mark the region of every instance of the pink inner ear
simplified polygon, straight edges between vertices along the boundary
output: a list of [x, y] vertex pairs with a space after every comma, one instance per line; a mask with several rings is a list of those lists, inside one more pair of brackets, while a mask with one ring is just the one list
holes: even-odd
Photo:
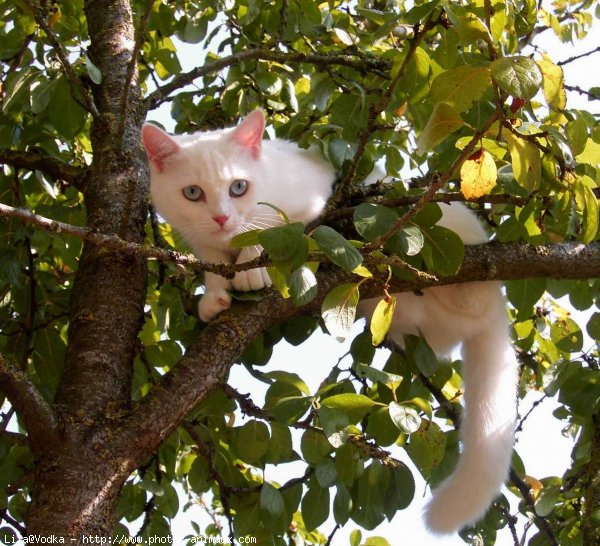
[[260, 154], [265, 125], [265, 118], [262, 110], [259, 109], [249, 114], [232, 133], [232, 137], [235, 142], [250, 151], [251, 155], [257, 160]]
[[142, 141], [147, 153], [149, 160], [159, 172], [164, 171], [166, 160], [171, 156], [178, 152], [180, 148], [178, 144], [167, 134], [159, 128], [151, 124], [145, 124], [142, 129]]

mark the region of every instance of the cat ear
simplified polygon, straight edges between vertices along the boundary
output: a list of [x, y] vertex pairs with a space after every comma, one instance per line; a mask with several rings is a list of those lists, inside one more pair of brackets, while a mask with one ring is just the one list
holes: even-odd
[[175, 154], [179, 151], [180, 147], [175, 140], [166, 133], [156, 126], [152, 124], [146, 123], [142, 128], [142, 142], [146, 150], [149, 161], [154, 165], [158, 172], [162, 172], [169, 157]]
[[260, 155], [263, 136], [265, 128], [265, 119], [263, 110], [259, 109], [254, 111], [244, 118], [241, 123], [237, 126], [231, 134], [232, 139], [238, 144], [249, 151], [256, 160]]

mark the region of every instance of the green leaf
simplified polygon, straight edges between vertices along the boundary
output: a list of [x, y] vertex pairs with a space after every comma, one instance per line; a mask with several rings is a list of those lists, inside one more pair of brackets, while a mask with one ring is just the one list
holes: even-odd
[[348, 490], [342, 483], [337, 486], [337, 492], [333, 504], [333, 513], [335, 521], [338, 525], [344, 525], [348, 520], [351, 514], [353, 505], [352, 498]]
[[292, 272], [286, 279], [290, 294], [297, 306], [305, 305], [314, 299], [318, 292], [317, 281], [315, 275], [309, 267], [304, 265]]
[[336, 170], [341, 171], [346, 161], [351, 161], [354, 157], [356, 150], [355, 146], [343, 140], [336, 138], [326, 141], [325, 155], [329, 161]]
[[264, 482], [261, 488], [260, 499], [260, 505], [261, 509], [266, 511], [272, 518], [280, 518], [286, 514], [285, 503], [280, 491], [267, 482]]
[[271, 259], [276, 262], [279, 267], [288, 273], [298, 268], [305, 262], [308, 257], [309, 249], [307, 237], [304, 234], [304, 226], [301, 222], [296, 222], [268, 229], [259, 233], [259, 241]]
[[532, 278], [506, 282], [506, 294], [509, 301], [523, 318], [533, 316], [533, 307], [542, 297], [546, 289], [546, 280], [542, 278]]
[[34, 81], [40, 74], [39, 69], [31, 66], [27, 66], [17, 72], [13, 72], [8, 75], [4, 84], [4, 92], [2, 104], [2, 112], [5, 113], [12, 111], [19, 111], [23, 110], [23, 102], [29, 101], [30, 89]]
[[369, 437], [374, 439], [380, 447], [386, 447], [394, 444], [400, 435], [400, 432], [391, 419], [387, 407], [378, 407], [369, 413], [368, 423], [365, 431]]
[[117, 515], [117, 520], [124, 518], [129, 522], [134, 521], [143, 514], [146, 501], [146, 493], [139, 485], [128, 482], [123, 488], [121, 495], [117, 503], [116, 511]]
[[458, 235], [452, 231], [441, 226], [433, 226], [423, 232], [429, 251], [428, 255], [424, 253], [424, 258], [430, 270], [441, 275], [452, 275], [458, 272], [462, 264], [464, 256], [464, 244]]
[[531, 58], [520, 56], [508, 57], [498, 59], [490, 64], [490, 69], [492, 77], [500, 88], [512, 96], [525, 100], [531, 99], [538, 91], [542, 83], [542, 74], [537, 64]]
[[573, 156], [577, 156], [584, 151], [588, 137], [587, 125], [584, 118], [578, 115], [574, 120], [570, 121], [566, 124], [565, 129], [572, 152]]
[[31, 94], [31, 109], [34, 114], [39, 114], [47, 108], [52, 95], [52, 90], [56, 80], [46, 80], [33, 87]]
[[587, 324], [586, 329], [589, 336], [598, 342], [600, 342], [600, 313], [595, 311], [591, 316]]
[[443, 460], [446, 444], [446, 439], [444, 434], [436, 423], [431, 421], [423, 420], [419, 429], [410, 435], [410, 441], [406, 449], [413, 462], [426, 479], [430, 477], [432, 469], [438, 466]]
[[290, 461], [294, 457], [291, 433], [289, 427], [274, 421], [272, 421], [269, 425], [271, 429], [271, 438], [266, 456], [266, 462], [272, 464], [277, 464]]
[[373, 529], [382, 522], [385, 517], [381, 492], [386, 490], [389, 484], [390, 474], [388, 470], [377, 460], [372, 460], [371, 464], [358, 479], [357, 494], [355, 497], [355, 506], [352, 515], [352, 519], [361, 526], [367, 529]]
[[320, 248], [331, 261], [346, 271], [351, 271], [360, 265], [364, 259], [355, 247], [342, 236], [333, 229], [328, 226], [321, 225], [314, 230], [312, 237]]
[[316, 481], [312, 480], [306, 493], [301, 502], [301, 510], [303, 519], [306, 527], [309, 531], [313, 530], [326, 521], [329, 515], [329, 504], [330, 502], [329, 489], [320, 487]]
[[354, 224], [357, 231], [366, 241], [371, 241], [385, 234], [395, 223], [398, 219], [398, 213], [394, 210], [384, 206], [372, 203], [362, 203], [355, 208], [353, 215]]
[[87, 113], [75, 100], [72, 95], [70, 86], [65, 77], [60, 77], [52, 88], [52, 97], [48, 109], [48, 116], [50, 121], [57, 131], [63, 136], [67, 138], [72, 138], [78, 134], [82, 129], [85, 123], [87, 117]]
[[462, 65], [443, 72], [434, 79], [431, 85], [431, 98], [436, 103], [445, 103], [454, 108], [455, 111], [459, 113], [464, 112], [472, 106], [473, 102], [480, 99], [487, 90], [491, 88], [491, 81], [489, 69], [467, 65]]
[[433, 149], [449, 135], [465, 125], [463, 120], [453, 107], [443, 102], [436, 104], [430, 117], [425, 127], [417, 139], [417, 153], [422, 154]]
[[403, 254], [407, 256], [415, 256], [422, 250], [425, 240], [424, 236], [419, 226], [414, 224], [412, 225], [408, 225], [395, 232], [386, 245], [396, 254]]
[[262, 421], [252, 420], [239, 427], [234, 428], [232, 432], [233, 433], [232, 442], [236, 452], [241, 459], [250, 462], [258, 462], [268, 450], [270, 437], [267, 426]]
[[415, 364], [421, 373], [426, 377], [432, 376], [437, 370], [439, 365], [437, 357], [425, 339], [421, 336], [405, 335], [404, 338], [407, 358]]
[[85, 55], [86, 67], [89, 76], [92, 82], [98, 85], [100, 85], [102, 81], [102, 74], [100, 70], [91, 60], [88, 55]]
[[582, 219], [582, 228], [578, 238], [585, 244], [592, 242], [595, 239], [598, 232], [599, 222], [599, 212], [598, 201], [591, 187], [579, 180], [576, 190], [578, 194], [582, 193], [583, 208]]
[[396, 402], [391, 402], [389, 405], [389, 414], [391, 419], [398, 429], [407, 434], [411, 434], [417, 431], [421, 424], [421, 419], [417, 411], [411, 407], [399, 404]]
[[260, 238], [259, 240], [260, 233], [265, 230], [259, 229], [254, 229], [237, 235], [233, 237], [230, 241], [229, 246], [233, 248], [240, 248], [258, 245], [260, 244]]
[[559, 319], [552, 323], [550, 333], [551, 339], [558, 349], [570, 353], [580, 351], [583, 347], [583, 334], [577, 323], [573, 319], [568, 318], [564, 319]]
[[333, 407], [321, 406], [319, 409], [319, 417], [323, 431], [331, 445], [336, 449], [344, 445], [347, 440], [349, 435], [345, 428], [351, 423], [348, 414], [342, 409]]
[[209, 490], [212, 482], [211, 473], [207, 460], [202, 456], [197, 456], [193, 462], [188, 475], [188, 482], [191, 488], [196, 494], [200, 495], [201, 493]]
[[471, 5], [467, 6], [463, 6], [456, 2], [448, 0], [444, 0], [443, 4], [448, 18], [453, 25], [457, 28], [461, 43], [466, 46], [471, 44], [479, 40], [487, 42], [493, 41], [485, 24], [472, 10]]
[[369, 379], [370, 381], [384, 384], [393, 391], [403, 382], [403, 377], [399, 375], [386, 372], [377, 369], [365, 363], [358, 362], [356, 365], [356, 372], [359, 377]]
[[161, 485], [163, 488], [163, 492], [161, 495], [155, 496], [156, 506], [157, 510], [169, 519], [173, 519], [177, 514], [179, 510], [179, 501], [177, 492], [171, 482], [164, 479]]
[[357, 283], [345, 283], [338, 286], [331, 290], [325, 298], [322, 305], [321, 312], [326, 328], [332, 336], [339, 340], [345, 339], [348, 335], [351, 329], [355, 319], [357, 306], [359, 298], [359, 291]]
[[362, 540], [362, 534], [360, 530], [356, 529], [350, 533], [350, 546], [360, 546], [360, 544]]
[[317, 464], [321, 461], [331, 452], [332, 448], [324, 434], [315, 430], [309, 429], [304, 432], [301, 439], [301, 451], [306, 462], [310, 464]]
[[315, 476], [318, 482], [321, 487], [326, 488], [330, 487], [334, 485], [337, 479], [337, 472], [335, 464], [332, 458], [326, 458], [316, 464], [315, 471]]
[[370, 321], [370, 329], [372, 336], [372, 344], [376, 346], [380, 345], [384, 340], [391, 327], [396, 303], [396, 297], [391, 296], [387, 299], [383, 299], [379, 301], [374, 311]]
[[400, 463], [399, 465], [391, 469], [391, 476], [390, 485], [385, 495], [386, 515], [390, 521], [395, 511], [407, 508], [411, 503], [414, 497], [416, 485], [413, 475], [408, 467], [404, 463]]
[[328, 408], [334, 408], [342, 410], [346, 412], [351, 423], [354, 423], [361, 419], [376, 403], [370, 398], [364, 395], [352, 393], [345, 393], [336, 395], [326, 398], [321, 401], [321, 406]]
[[368, 537], [364, 543], [364, 546], [391, 546], [388, 540], [382, 537], [376, 536], [372, 536], [374, 537]]

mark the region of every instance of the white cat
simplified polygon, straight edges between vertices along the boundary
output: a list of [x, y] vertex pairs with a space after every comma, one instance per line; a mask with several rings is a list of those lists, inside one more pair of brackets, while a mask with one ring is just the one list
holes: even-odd
[[[229, 241], [235, 235], [249, 229], [275, 225], [281, 222], [272, 208], [257, 203], [271, 203], [286, 212], [291, 219], [306, 223], [318, 217], [331, 193], [335, 172], [315, 150], [302, 150], [291, 143], [275, 139], [262, 141], [266, 121], [261, 110], [249, 114], [236, 128], [184, 136], [170, 136], [153, 125], [146, 124], [141, 134], [150, 163], [152, 199], [159, 213], [183, 235], [199, 258], [209, 262], [243, 263], [259, 255], [260, 248], [238, 250], [229, 247]], [[454, 346], [462, 345], [465, 410], [461, 426], [462, 453], [456, 470], [436, 491], [426, 510], [427, 524], [434, 532], [449, 533], [475, 522], [483, 516], [507, 477], [512, 452], [517, 376], [517, 367], [508, 332], [508, 323], [500, 284], [493, 282], [473, 282], [466, 284], [429, 288], [420, 295], [410, 293], [396, 294], [397, 302], [390, 338], [402, 346], [404, 334], [422, 334], [437, 354], [446, 355]], [[253, 290], [271, 285], [264, 268], [236, 274], [232, 282], [213, 274], [206, 274], [205, 293], [199, 303], [200, 319], [208, 321], [232, 304], [228, 289]], [[439, 224], [456, 232], [466, 244], [478, 244], [487, 241], [486, 233], [472, 212], [460, 204], [442, 205], [443, 216]], [[368, 317], [378, 301], [368, 300], [361, 303], [361, 313]]]

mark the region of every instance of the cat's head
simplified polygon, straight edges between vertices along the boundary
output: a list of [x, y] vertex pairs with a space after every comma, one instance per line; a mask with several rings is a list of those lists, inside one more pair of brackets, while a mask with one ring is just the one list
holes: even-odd
[[257, 110], [248, 115], [236, 128], [182, 136], [171, 136], [154, 125], [145, 124], [142, 130], [142, 140], [149, 160], [151, 172], [151, 196], [157, 210], [195, 249], [218, 240], [225, 244], [232, 236], [252, 226], [248, 225], [256, 215], [257, 202], [262, 198], [261, 183], [262, 175], [262, 140], [265, 124], [263, 111]]

